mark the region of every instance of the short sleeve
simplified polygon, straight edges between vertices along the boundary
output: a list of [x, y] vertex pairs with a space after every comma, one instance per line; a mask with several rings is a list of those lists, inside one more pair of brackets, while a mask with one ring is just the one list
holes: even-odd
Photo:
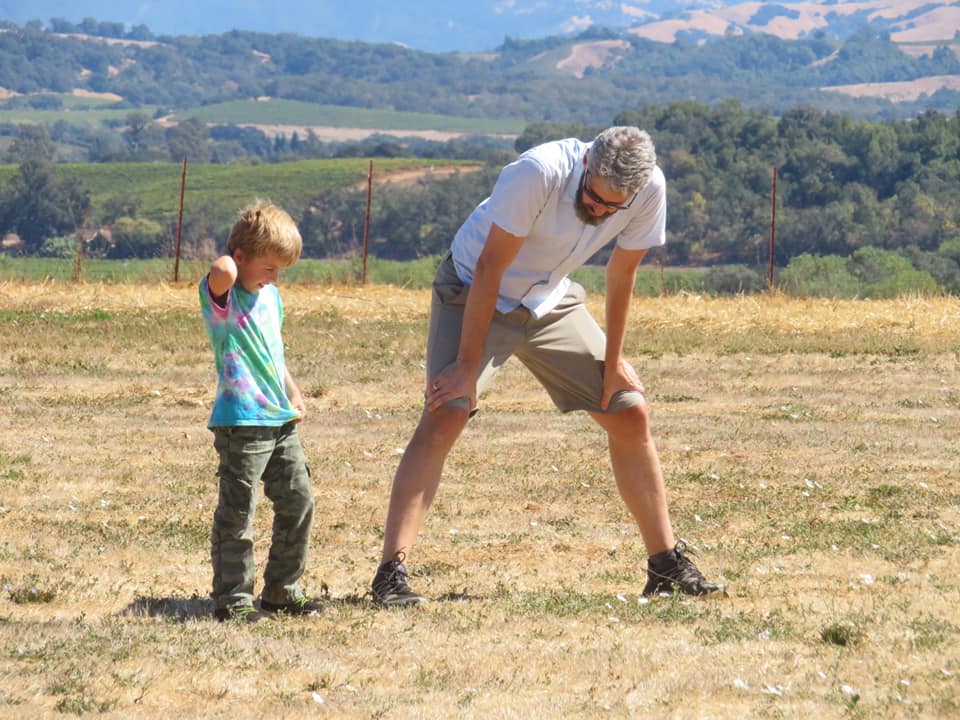
[[666, 217], [667, 213], [666, 180], [659, 166], [654, 172], [646, 187], [639, 193], [632, 210], [633, 216], [616, 240], [618, 246], [628, 250], [641, 250], [664, 245], [666, 241]]
[[229, 296], [229, 292], [232, 292], [232, 288], [228, 293], [227, 300], [227, 304], [223, 306], [218, 305], [211, 296], [208, 284], [208, 276], [204, 276], [199, 285], [199, 297], [201, 309], [204, 318], [208, 325], [212, 326], [224, 322], [228, 316]]
[[503, 230], [515, 236], [524, 238], [529, 235], [541, 211], [549, 199], [555, 181], [535, 158], [527, 156], [522, 157], [504, 167], [496, 182], [486, 205], [488, 217]]

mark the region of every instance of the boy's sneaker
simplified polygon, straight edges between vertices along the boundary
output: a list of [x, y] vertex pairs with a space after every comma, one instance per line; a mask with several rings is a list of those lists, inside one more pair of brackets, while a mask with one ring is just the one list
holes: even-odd
[[379, 567], [371, 585], [372, 594], [374, 602], [385, 607], [407, 606], [427, 604], [428, 600], [411, 589], [407, 581], [409, 573], [402, 561], [404, 556], [398, 555], [395, 559], [384, 563]]
[[673, 549], [659, 553], [649, 558], [647, 571], [648, 581], [643, 591], [644, 597], [663, 593], [672, 594], [676, 588], [683, 594], [701, 596], [720, 591], [726, 593], [726, 586], [708, 581], [688, 557], [686, 545], [681, 541]]
[[293, 616], [315, 616], [320, 614], [323, 609], [323, 605], [318, 601], [304, 597], [297, 600], [286, 603], [276, 604], [261, 600], [261, 609], [271, 613], [278, 613]]
[[221, 622], [232, 621], [242, 623], [252, 624], [269, 617], [266, 613], [261, 612], [251, 605], [239, 605], [234, 607], [219, 608], [214, 611], [214, 615], [215, 619]]

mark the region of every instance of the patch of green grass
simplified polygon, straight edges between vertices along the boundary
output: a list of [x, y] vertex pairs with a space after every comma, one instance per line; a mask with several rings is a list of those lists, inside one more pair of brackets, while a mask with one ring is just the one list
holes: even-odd
[[77, 312], [63, 312], [55, 310], [10, 310], [2, 309], [0, 313], [0, 323], [43, 323], [58, 326], [67, 326], [104, 321], [110, 319], [111, 315], [108, 311], [97, 309], [86, 310]]
[[657, 394], [654, 399], [658, 402], [671, 403], [696, 402], [701, 401], [701, 398], [695, 396], [683, 394]]
[[[637, 271], [635, 291], [638, 295], [649, 297], [677, 294], [683, 292], [698, 292], [702, 290], [702, 278], [707, 269], [693, 268], [665, 268], [643, 265]], [[605, 269], [602, 265], [589, 265], [578, 268], [571, 273], [570, 277], [591, 293], [604, 293], [606, 288]]]
[[25, 584], [20, 585], [4, 586], [11, 601], [17, 604], [44, 604], [52, 602], [57, 596], [57, 591], [49, 588], [40, 587], [28, 580]]
[[458, 570], [458, 567], [452, 563], [441, 561], [434, 561], [417, 565], [416, 570], [416, 575], [426, 578], [433, 578], [448, 575]]
[[810, 406], [802, 403], [787, 403], [767, 407], [765, 412], [761, 417], [766, 420], [782, 420], [800, 422], [816, 419], [818, 415]]
[[[80, 716], [90, 713], [97, 714], [103, 714], [111, 711], [118, 703], [117, 699], [102, 700], [90, 695], [84, 690], [77, 693], [71, 692], [67, 694], [57, 702], [55, 708], [58, 713]], [[62, 694], [56, 692], [52, 694]]]
[[[95, 98], [78, 98], [64, 102], [72, 106], [61, 109], [30, 109], [26, 108], [0, 109], [0, 122], [16, 124], [45, 125], [52, 125], [59, 121], [66, 121], [73, 125], [95, 127], [109, 121], [124, 121], [132, 109], [127, 108], [94, 107]], [[137, 110], [152, 114], [156, 110], [155, 106], [143, 106]], [[70, 96], [60, 96], [65, 99]]]
[[25, 478], [25, 471], [19, 467], [29, 465], [31, 461], [31, 456], [27, 454], [9, 455], [0, 452], [0, 479], [9, 479], [13, 480]]
[[588, 616], [613, 618], [625, 622], [639, 622], [652, 619], [668, 622], [688, 622], [701, 617], [707, 606], [697, 601], [679, 596], [654, 598], [644, 603], [638, 602], [637, 596], [600, 593], [584, 593], [569, 589], [545, 590], [512, 594], [505, 588], [499, 588], [498, 595], [506, 595], [506, 599], [518, 612], [532, 616], [549, 615], [561, 617]]
[[959, 627], [943, 619], [928, 615], [915, 617], [909, 620], [908, 626], [912, 634], [910, 641], [911, 646], [917, 650], [926, 650], [939, 647], [952, 640], [958, 633]]
[[696, 628], [695, 633], [703, 641], [709, 643], [738, 642], [759, 640], [764, 641], [783, 641], [795, 639], [797, 634], [793, 621], [788, 613], [778, 610], [762, 615], [741, 611], [728, 613], [718, 606], [714, 614], [706, 613]]

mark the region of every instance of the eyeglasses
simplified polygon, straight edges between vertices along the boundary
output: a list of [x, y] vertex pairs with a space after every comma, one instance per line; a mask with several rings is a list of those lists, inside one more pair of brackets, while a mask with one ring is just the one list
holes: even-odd
[[613, 212], [630, 208], [639, 193], [635, 193], [628, 203], [622, 204], [612, 203], [604, 199], [597, 194], [590, 188], [586, 180], [590, 170], [585, 170], [580, 183], [581, 189], [592, 201], [604, 207]]

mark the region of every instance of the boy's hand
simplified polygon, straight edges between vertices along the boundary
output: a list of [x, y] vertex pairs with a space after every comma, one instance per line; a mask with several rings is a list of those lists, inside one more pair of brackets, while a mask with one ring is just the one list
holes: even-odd
[[305, 418], [307, 413], [306, 404], [298, 385], [293, 379], [288, 369], [284, 368], [284, 374], [285, 386], [288, 398], [291, 404], [301, 415], [295, 422], [300, 422]]
[[302, 394], [298, 390], [290, 394], [289, 398], [292, 405], [300, 414], [300, 418], [296, 422], [302, 421], [307, 416], [307, 408]]

